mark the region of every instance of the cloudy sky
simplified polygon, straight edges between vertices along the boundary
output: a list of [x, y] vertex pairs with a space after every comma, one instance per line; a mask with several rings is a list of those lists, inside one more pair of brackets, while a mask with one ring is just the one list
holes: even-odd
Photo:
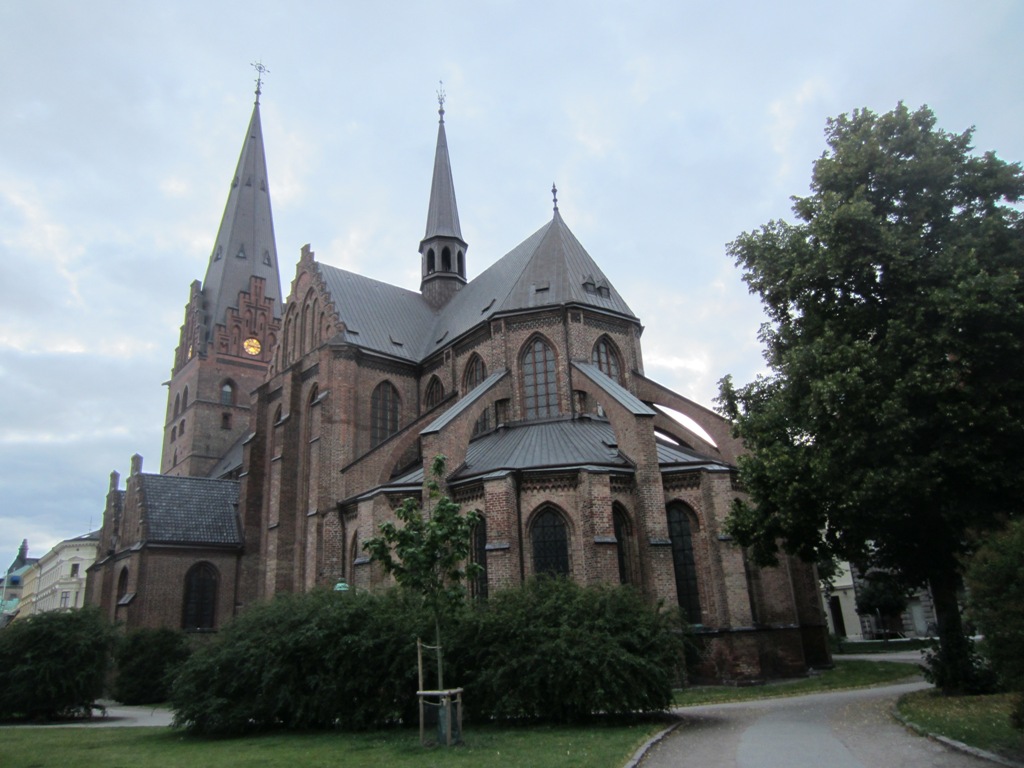
[[976, 126], [975, 146], [1024, 161], [1024, 5], [1019, 0], [741, 3], [468, 0], [464, 2], [168, 2], [37, 0], [0, 2], [0, 567], [11, 560], [24, 537], [37, 557], [58, 541], [99, 526], [110, 470], [126, 474], [133, 452], [156, 472], [170, 368], [191, 280], [203, 277], [251, 110], [256, 60], [268, 66], [261, 104], [282, 282], [287, 287], [304, 242], [325, 262], [416, 289], [435, 135], [438, 80], [447, 91], [446, 124], [471, 278], [549, 220], [553, 180], [564, 219], [643, 321], [646, 374], [708, 406], [726, 373], [745, 383], [762, 367], [756, 333], [762, 314], [726, 253], [726, 243], [774, 218], [790, 218], [790, 196], [806, 194], [812, 161], [822, 153], [825, 118], [863, 107], [886, 112], [902, 100], [912, 107], [927, 103], [950, 132]]

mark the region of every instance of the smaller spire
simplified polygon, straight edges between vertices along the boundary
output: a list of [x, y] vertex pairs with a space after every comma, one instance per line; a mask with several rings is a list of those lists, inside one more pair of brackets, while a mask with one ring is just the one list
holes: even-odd
[[443, 84], [443, 80], [439, 80], [439, 88], [437, 92], [437, 95], [439, 106], [438, 112], [440, 117], [440, 122], [444, 123], [444, 105], [446, 97]]
[[261, 94], [262, 76], [269, 73], [271, 71], [260, 61], [255, 62], [250, 65], [258, 72], [258, 77], [256, 81], [256, 89], [255, 93], [256, 97], [255, 104], [259, 106], [259, 99]]
[[557, 188], [554, 181], [551, 189], [553, 200], [553, 209], [556, 214], [558, 210], [557, 192]]

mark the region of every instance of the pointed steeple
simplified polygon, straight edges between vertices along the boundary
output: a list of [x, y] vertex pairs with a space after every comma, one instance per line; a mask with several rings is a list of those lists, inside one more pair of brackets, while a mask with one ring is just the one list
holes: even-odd
[[254, 64], [260, 75], [256, 82], [255, 101], [204, 280], [192, 282], [168, 388], [161, 473], [202, 477], [217, 468], [219, 461], [247, 431], [249, 420], [249, 394], [263, 382], [282, 330], [282, 294], [272, 216], [259, 102], [265, 66]]
[[438, 92], [439, 111], [439, 123], [425, 234], [419, 248], [421, 256], [421, 292], [431, 305], [437, 307], [444, 305], [448, 300], [466, 281], [465, 253], [469, 247], [462, 237], [459, 219], [444, 122], [444, 94], [443, 87]]
[[212, 339], [217, 325], [226, 323], [229, 308], [238, 308], [240, 292], [250, 291], [250, 278], [254, 276], [264, 279], [263, 296], [273, 301], [274, 318], [280, 318], [282, 298], [260, 113], [259, 97], [261, 81], [258, 80], [255, 103], [203, 284], [202, 288], [206, 303], [206, 321], [207, 341]]

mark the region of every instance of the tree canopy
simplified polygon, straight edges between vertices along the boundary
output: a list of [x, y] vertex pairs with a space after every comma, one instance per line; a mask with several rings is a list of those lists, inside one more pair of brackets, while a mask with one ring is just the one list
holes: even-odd
[[728, 246], [752, 292], [759, 294], [768, 317], [760, 332], [770, 372], [739, 388], [724, 378], [719, 401], [749, 451], [740, 461], [741, 477], [751, 499], [734, 507], [730, 530], [762, 563], [772, 562], [779, 546], [812, 562], [834, 557], [889, 570], [910, 585], [930, 584], [939, 610], [940, 633], [960, 630], [954, 592], [970, 532], [987, 530], [1017, 512], [1024, 487], [1024, 467], [1016, 456], [1024, 436], [1024, 219], [1018, 206], [1024, 192], [1021, 165], [971, 151], [972, 129], [956, 135], [937, 128], [934, 114], [926, 107], [912, 111], [902, 104], [882, 116], [863, 109], [827, 121], [827, 151], [814, 163], [810, 196], [793, 198], [797, 224], [773, 221]]

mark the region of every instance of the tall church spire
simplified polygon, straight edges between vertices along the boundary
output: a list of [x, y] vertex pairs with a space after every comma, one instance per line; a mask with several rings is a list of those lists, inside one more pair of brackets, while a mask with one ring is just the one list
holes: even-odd
[[238, 307], [239, 291], [249, 291], [250, 277], [255, 276], [264, 280], [263, 295], [274, 302], [274, 317], [280, 317], [282, 297], [267, 175], [267, 167], [261, 123], [259, 100], [263, 68], [257, 84], [256, 99], [204, 280], [203, 289], [207, 304], [207, 342], [212, 340], [217, 325], [225, 323], [229, 307]]
[[439, 123], [425, 234], [419, 248], [421, 256], [421, 291], [431, 306], [440, 307], [466, 282], [465, 254], [468, 247], [462, 236], [458, 213], [444, 122], [444, 108], [445, 96], [442, 85], [438, 92], [439, 112]]
[[169, 474], [203, 476], [217, 469], [218, 461], [247, 432], [249, 417], [249, 395], [263, 380], [281, 331], [282, 297], [259, 104], [265, 67], [257, 62], [255, 102], [203, 282], [192, 282], [168, 391], [161, 472]]

